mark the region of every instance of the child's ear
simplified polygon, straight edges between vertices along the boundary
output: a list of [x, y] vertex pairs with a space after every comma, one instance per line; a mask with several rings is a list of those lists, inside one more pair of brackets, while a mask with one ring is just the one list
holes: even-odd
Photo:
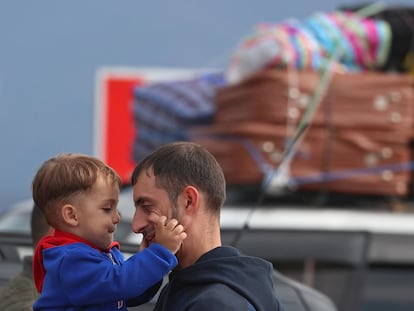
[[74, 206], [70, 204], [65, 204], [62, 208], [62, 212], [61, 210], [63, 221], [66, 223], [71, 226], [76, 226], [78, 225], [78, 221], [77, 208]]

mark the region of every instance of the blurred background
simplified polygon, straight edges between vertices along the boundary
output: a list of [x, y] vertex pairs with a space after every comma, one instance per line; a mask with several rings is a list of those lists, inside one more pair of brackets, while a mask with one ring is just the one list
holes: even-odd
[[[105, 134], [97, 126], [97, 120], [106, 123], [110, 118], [117, 119], [117, 114], [132, 98], [123, 96], [142, 76], [147, 79], [188, 74], [199, 68], [226, 69], [236, 48], [251, 34], [258, 23], [274, 23], [291, 18], [300, 20], [318, 12], [329, 12], [345, 7], [358, 7], [368, 2], [345, 0], [284, 1], [266, 0], [212, 0], [140, 1], [134, 0], [114, 1], [102, 0], [42, 1], [0, 0], [0, 196], [0, 230], [13, 235], [0, 236], [0, 247], [17, 246], [17, 232], [28, 234], [31, 205], [31, 181], [38, 167], [48, 158], [62, 152], [78, 152], [102, 156], [102, 140], [110, 141], [110, 151], [127, 166], [121, 175], [127, 179], [131, 163], [122, 160], [126, 150], [120, 148], [134, 133], [124, 131], [124, 118], [107, 127]], [[356, 310], [414, 310], [414, 216], [413, 199], [407, 203], [397, 196], [402, 193], [413, 195], [412, 153], [414, 149], [413, 110], [408, 100], [413, 99], [412, 79], [380, 79], [381, 85], [374, 83], [379, 76], [373, 75], [359, 83], [348, 76], [339, 74], [332, 95], [326, 102], [337, 103], [351, 119], [338, 125], [346, 127], [349, 135], [333, 141], [341, 141], [336, 163], [354, 162], [362, 156], [368, 169], [379, 166], [365, 189], [353, 179], [335, 184], [344, 194], [336, 196], [344, 209], [318, 208], [319, 197], [308, 196], [305, 192], [292, 196], [303, 200], [295, 208], [287, 204], [291, 197], [259, 206], [257, 192], [238, 191], [229, 193], [229, 205], [222, 210], [223, 242], [239, 247], [243, 252], [261, 256], [272, 261], [281, 272], [328, 295], [341, 311]], [[133, 212], [130, 188], [121, 194], [119, 207], [123, 216], [123, 224], [118, 226], [119, 238], [135, 252], [137, 235], [131, 233], [130, 226]], [[379, 205], [373, 204], [372, 197], [359, 197], [363, 204], [356, 206], [349, 193], [361, 193], [365, 190], [385, 195]], [[330, 142], [317, 131], [308, 135], [312, 140], [302, 144], [309, 150], [323, 150], [322, 142]], [[145, 97], [135, 116], [139, 124], [156, 120], [159, 114], [144, 115], [148, 103]], [[235, 164], [235, 152], [223, 160], [234, 166], [237, 179], [248, 173], [251, 166]], [[376, 97], [384, 88], [390, 93], [390, 102], [379, 100], [375, 112], [369, 104], [368, 95]], [[325, 168], [321, 151], [314, 156], [319, 163], [303, 161], [305, 169]], [[380, 2], [386, 7], [414, 5], [413, 0], [388, 0]], [[106, 78], [119, 93], [110, 98], [101, 84]], [[360, 130], [372, 126], [359, 141], [352, 127], [355, 118]], [[307, 85], [320, 80], [318, 76], [309, 76], [305, 73], [302, 80], [306, 92]], [[380, 167], [378, 157], [387, 164], [397, 162], [397, 167]], [[105, 114], [110, 102], [121, 107]], [[282, 83], [285, 88], [276, 93], [288, 98], [287, 85]], [[222, 99], [236, 90], [229, 88], [217, 98]], [[367, 104], [348, 107], [355, 98]], [[238, 105], [246, 93], [240, 92], [241, 96], [234, 101]], [[5, 265], [0, 271], [10, 276], [9, 270]], [[414, 31], [414, 19], [406, 23]], [[109, 119], [97, 119], [97, 112], [101, 114]], [[250, 117], [247, 101], [245, 116]], [[13, 205], [9, 214], [1, 213]], [[116, 79], [121, 70], [121, 85]], [[389, 116], [386, 105], [393, 106]], [[245, 131], [258, 130], [256, 125]], [[222, 150], [220, 146], [215, 148], [219, 155]], [[352, 154], [343, 156], [342, 149]]]
[[[40, 1], [0, 1], [0, 139], [1, 143], [0, 170], [0, 210], [15, 202], [30, 196], [30, 184], [35, 171], [45, 159], [60, 152], [74, 152], [93, 153], [94, 88], [96, 71], [103, 66], [195, 68], [204, 67], [225, 68], [235, 47], [250, 32], [256, 23], [265, 21], [274, 22], [290, 17], [300, 19], [315, 12], [334, 10], [340, 6], [358, 4], [362, 2], [346, 0], [283, 1], [259, 0], [253, 2], [245, 0], [207, 1], [188, 0], [166, 1], [143, 1], [125, 0], [121, 2], [104, 0]], [[387, 5], [410, 4], [413, 0], [386, 0]]]

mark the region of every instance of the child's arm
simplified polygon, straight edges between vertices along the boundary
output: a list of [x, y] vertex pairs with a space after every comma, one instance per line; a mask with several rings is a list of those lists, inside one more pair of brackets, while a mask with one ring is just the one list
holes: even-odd
[[[111, 253], [115, 260], [120, 265], [114, 265], [108, 257], [109, 256], [81, 243], [75, 243], [66, 250], [63, 250], [64, 247], [59, 247], [64, 253], [60, 259], [56, 259], [58, 269], [53, 277], [58, 278], [61, 289], [64, 293], [64, 295], [72, 304], [79, 305], [113, 303], [121, 299], [129, 300], [135, 297], [148, 294], [147, 290], [162, 280], [164, 276], [177, 265], [177, 259], [171, 251], [158, 243], [154, 243], [142, 251], [133, 255], [124, 262], [122, 254], [117, 248], [112, 248]], [[141, 297], [143, 303], [146, 299]]]

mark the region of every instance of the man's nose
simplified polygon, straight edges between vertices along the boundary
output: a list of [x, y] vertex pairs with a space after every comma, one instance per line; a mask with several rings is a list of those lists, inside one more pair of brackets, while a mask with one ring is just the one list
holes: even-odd
[[136, 208], [133, 218], [132, 223], [132, 228], [133, 232], [138, 233], [142, 233], [146, 227], [147, 227], [149, 222], [148, 221], [145, 213], [140, 210], [142, 209]]

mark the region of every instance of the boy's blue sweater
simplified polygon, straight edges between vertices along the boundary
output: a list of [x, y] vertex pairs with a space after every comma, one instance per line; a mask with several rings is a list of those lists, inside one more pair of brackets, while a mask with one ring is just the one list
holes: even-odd
[[[133, 301], [137, 304], [142, 304], [152, 298], [158, 288], [153, 289], [162, 279], [177, 263], [176, 257], [167, 249], [159, 244], [154, 244], [125, 260], [123, 254], [116, 246], [104, 251], [95, 248], [76, 238], [71, 242], [51, 247], [49, 243], [47, 248], [38, 247], [34, 257], [34, 273], [36, 285], [41, 288], [40, 296], [33, 306], [34, 311], [49, 310], [57, 311], [62, 310], [70, 311], [79, 310], [85, 311], [127, 310], [127, 300]], [[46, 240], [53, 241], [54, 237], [48, 236]]]

